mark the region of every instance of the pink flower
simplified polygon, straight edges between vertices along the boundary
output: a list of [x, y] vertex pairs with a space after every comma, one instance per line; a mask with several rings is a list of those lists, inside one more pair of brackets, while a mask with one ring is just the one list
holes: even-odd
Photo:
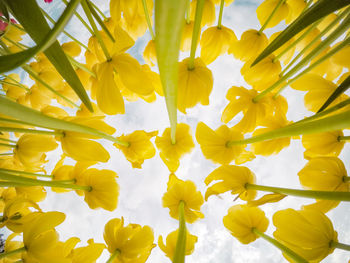
[[51, 3], [53, 1], [51, 0], [44, 0], [45, 3]]

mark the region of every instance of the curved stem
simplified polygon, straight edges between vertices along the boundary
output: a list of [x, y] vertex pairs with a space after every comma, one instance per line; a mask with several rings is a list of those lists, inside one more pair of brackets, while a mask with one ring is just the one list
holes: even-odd
[[152, 40], [156, 39], [155, 38], [154, 32], [152, 26], [150, 18], [148, 9], [147, 5], [146, 0], [142, 0], [143, 7], [148, 28], [150, 32]]
[[266, 27], [273, 17], [280, 7], [285, 1], [286, 0], [279, 0], [279, 2], [278, 3], [270, 14], [269, 16], [262, 26], [258, 32], [259, 34], [263, 32]]
[[24, 247], [22, 247], [11, 251], [0, 253], [0, 259], [5, 258], [9, 256], [13, 256], [12, 255], [26, 251], [26, 248]]
[[218, 20], [217, 28], [220, 29], [221, 29], [222, 25], [222, 19], [224, 6], [225, 0], [221, 0], [220, 7], [219, 15]]
[[337, 242], [333, 241], [332, 240], [331, 246], [339, 249], [350, 251], [350, 245]]
[[184, 210], [185, 202], [181, 200], [179, 204], [179, 227], [177, 240], [175, 250], [173, 261], [173, 263], [184, 263], [185, 261], [186, 240], [186, 231], [187, 233], [184, 214]]
[[110, 258], [105, 262], [107, 263], [111, 263], [115, 261], [113, 260], [121, 254], [121, 252], [118, 248], [113, 254], [111, 254]]
[[[19, 86], [28, 91], [31, 89], [28, 88], [24, 85], [15, 79], [8, 75], [2, 74], [1, 75], [5, 78], [7, 78], [13, 81]], [[14, 83], [10, 83], [8, 84], [15, 85]]]
[[247, 183], [245, 187], [246, 187], [246, 189], [262, 191], [266, 192], [270, 192], [288, 195], [309, 198], [314, 199], [331, 200], [344, 201], [349, 202], [350, 200], [350, 192], [327, 191], [302, 190], [276, 187], [267, 186], [252, 184]]
[[77, 67], [78, 68], [83, 70], [95, 78], [96, 78], [96, 74], [93, 72], [88, 68], [81, 63], [77, 61], [72, 57], [67, 54], [66, 54], [68, 59], [71, 63], [72, 65]]
[[40, 174], [28, 172], [24, 171], [14, 170], [2, 168], [0, 168], [0, 173], [1, 171], [3, 172], [16, 174], [20, 174], [29, 176], [33, 176], [46, 177], [51, 178], [52, 176], [53, 175]]
[[46, 131], [42, 130], [28, 129], [23, 128], [7, 127], [0, 127], [0, 131], [11, 132], [27, 133], [34, 134], [50, 135], [57, 136], [62, 136], [65, 134], [61, 131]]
[[[94, 35], [94, 32], [90, 27], [80, 15], [79, 13], [75, 11], [74, 13], [75, 15], [85, 27], [90, 33], [92, 35]], [[67, 5], [68, 4], [67, 0], [62, 0], [63, 3]], [[81, 1], [81, 5], [83, 2], [85, 1]]]
[[16, 145], [12, 144], [10, 144], [0, 143], [1, 148], [2, 147], [14, 148], [18, 147]]
[[304, 259], [304, 258], [297, 254], [293, 251], [275, 239], [274, 239], [267, 235], [261, 232], [255, 228], [253, 228], [252, 231], [255, 234], [259, 236], [267, 241], [282, 251], [282, 253], [286, 254], [289, 258], [293, 259], [294, 262], [299, 263], [308, 263], [308, 261]]
[[96, 10], [97, 10], [98, 13], [102, 16], [104, 20], [108, 20], [108, 19], [104, 13], [99, 9], [97, 5], [95, 5], [91, 0], [90, 2], [91, 6]]
[[188, 68], [189, 70], [193, 70], [194, 68], [194, 64], [195, 56], [198, 40], [200, 34], [201, 28], [201, 23], [203, 12], [205, 0], [197, 0], [196, 10], [194, 24], [193, 32], [192, 36], [191, 45], [190, 58], [188, 64]]

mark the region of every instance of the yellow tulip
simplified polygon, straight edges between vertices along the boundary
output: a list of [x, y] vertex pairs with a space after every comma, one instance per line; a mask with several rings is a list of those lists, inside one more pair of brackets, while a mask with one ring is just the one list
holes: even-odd
[[[168, 161], [164, 164], [170, 163], [179, 162], [183, 155], [191, 152], [194, 147], [194, 143], [191, 135], [190, 126], [180, 122], [177, 126], [175, 138], [176, 142], [174, 145], [171, 141], [170, 134], [170, 128], [166, 128], [163, 133], [161, 137], [157, 136], [155, 142], [156, 145], [160, 152], [160, 155], [163, 160], [165, 159]], [[174, 171], [168, 167], [171, 172], [176, 172]]]
[[348, 69], [350, 69], [350, 64], [349, 59], [347, 59], [350, 55], [350, 47], [348, 46], [346, 46], [338, 52], [333, 56], [332, 56], [330, 60], [334, 63], [340, 66], [344, 67]]
[[16, 187], [16, 191], [17, 195], [30, 200], [37, 203], [43, 201], [46, 197], [47, 193], [44, 187], [42, 186], [30, 186], [28, 187]]
[[206, 29], [202, 34], [201, 41], [200, 39], [201, 51], [200, 56], [203, 61], [207, 65], [211, 63], [219, 56], [227, 52], [233, 41], [237, 41], [237, 37], [232, 30], [228, 28], [223, 26], [219, 27], [215, 26], [216, 27], [211, 27]]
[[231, 190], [231, 194], [238, 194], [239, 198], [246, 201], [253, 200], [256, 195], [256, 190], [248, 190], [244, 187], [247, 183], [251, 184], [255, 184], [256, 178], [254, 174], [247, 168], [242, 166], [228, 165], [223, 165], [212, 172], [207, 176], [204, 182], [207, 186], [214, 181], [219, 181], [214, 184], [208, 188], [205, 194], [205, 201], [212, 195], [217, 195]]
[[117, 254], [113, 262], [114, 263], [120, 262], [131, 263], [131, 262], [144, 263], [147, 259], [151, 252], [154, 246], [153, 242], [154, 240], [154, 235], [152, 229], [148, 226], [141, 226], [137, 224], [129, 224], [125, 227], [123, 218], [120, 219], [116, 218], [111, 220], [105, 225], [104, 232], [104, 239], [107, 245], [107, 249], [112, 255]]
[[177, 219], [179, 218], [179, 204], [182, 200], [184, 203], [184, 213], [185, 221], [189, 223], [193, 223], [204, 216], [200, 211], [201, 206], [204, 202], [202, 195], [200, 191], [196, 191], [196, 186], [193, 182], [188, 180], [184, 181], [177, 178], [175, 174], [171, 174], [167, 186], [167, 192], [164, 194], [162, 199], [163, 207], [168, 207], [170, 211], [169, 212], [171, 217]]
[[145, 61], [149, 66], [153, 67], [157, 61], [156, 51], [155, 46], [155, 42], [154, 40], [150, 40], [146, 46], [144, 51], [143, 53], [143, 57]]
[[72, 263], [95, 263], [96, 261], [100, 256], [105, 248], [105, 245], [100, 243], [93, 243], [95, 242], [89, 240], [88, 242], [88, 246], [75, 248], [73, 251], [72, 259]]
[[230, 147], [226, 146], [228, 142], [234, 140], [239, 140], [243, 139], [242, 133], [234, 128], [231, 129], [224, 125], [221, 126], [215, 131], [211, 129], [205, 124], [201, 122], [197, 124], [196, 134], [196, 138], [201, 147], [203, 154], [206, 158], [211, 160], [215, 163], [224, 164], [228, 164], [237, 159], [244, 151], [245, 145], [238, 145]]
[[80, 55], [81, 51], [81, 48], [79, 44], [78, 45], [75, 41], [71, 41], [62, 44], [62, 48], [65, 53], [72, 57], [76, 57]]
[[131, 163], [133, 168], [140, 168], [143, 163], [145, 159], [151, 159], [155, 154], [155, 149], [153, 145], [149, 140], [157, 134], [157, 132], [146, 132], [142, 130], [137, 130], [130, 134], [118, 137], [119, 140], [124, 141], [129, 143], [129, 146], [124, 146], [116, 143], [113, 145], [122, 151], [127, 160]]
[[[2, 213], [6, 203], [10, 200], [16, 198], [16, 191], [14, 187], [5, 188], [1, 187], [0, 190], [0, 212]], [[0, 164], [0, 166], [2, 169], [3, 167]]]
[[[211, 25], [215, 22], [215, 6], [213, 2], [213, 0], [204, 0], [203, 14], [202, 16], [201, 23], [201, 27], [203, 27], [206, 25], [210, 26]], [[198, 0], [193, 0], [192, 2], [191, 0], [190, 11], [190, 17], [193, 22], [194, 20], [196, 11], [197, 1]]]
[[[19, 241], [13, 241], [13, 239], [19, 234], [13, 233], [9, 235], [6, 240], [3, 253], [5, 253], [24, 247], [23, 242]], [[0, 260], [1, 263], [10, 263], [18, 261], [22, 259], [23, 255], [24, 252], [20, 253], [16, 253], [11, 255], [9, 255], [4, 258]]]
[[57, 107], [49, 105], [41, 109], [41, 112], [46, 115], [56, 118], [61, 119], [69, 116], [67, 112], [64, 109]]
[[200, 103], [203, 105], [209, 105], [209, 97], [213, 87], [213, 77], [211, 72], [200, 58], [196, 58], [194, 62], [194, 69], [188, 69], [189, 58], [185, 58], [179, 65], [179, 73], [178, 96], [178, 101], [177, 106], [180, 111], [186, 114], [186, 109], [194, 107], [196, 104]]
[[254, 241], [259, 237], [252, 231], [254, 228], [261, 232], [266, 232], [269, 222], [264, 213], [260, 208], [256, 207], [250, 207], [246, 205], [235, 205], [230, 208], [227, 215], [223, 219], [223, 223], [225, 227], [229, 230], [231, 234], [236, 238], [243, 244], [248, 244]]
[[[193, 20], [191, 20], [188, 22], [186, 21], [184, 25], [180, 46], [180, 50], [184, 52], [187, 51], [189, 51], [191, 48], [192, 39], [193, 29], [194, 24]], [[199, 39], [199, 36], [198, 37]], [[198, 45], [198, 42], [197, 43]]]
[[[279, 3], [281, 1], [279, 0], [264, 0], [266, 1], [262, 2], [256, 10], [257, 16], [259, 21], [261, 25], [264, 25], [271, 13]], [[289, 5], [288, 5], [285, 0], [279, 7], [275, 13], [274, 14], [272, 18], [265, 27], [266, 28], [271, 28], [277, 25], [283, 20], [287, 18], [289, 14]]]
[[273, 217], [273, 222], [276, 228], [274, 236], [277, 240], [305, 259], [312, 262], [318, 262], [333, 252], [334, 247], [330, 246], [331, 242], [333, 241], [337, 242], [337, 232], [334, 231], [332, 223], [329, 218], [322, 213], [316, 210], [304, 210], [298, 211], [291, 209], [287, 209], [276, 212]]
[[[176, 230], [172, 232], [166, 237], [166, 244], [164, 244], [162, 236], [159, 236], [158, 241], [158, 245], [161, 250], [165, 253], [168, 258], [172, 260], [174, 256], [175, 252], [176, 244], [178, 236], [178, 230]], [[196, 235], [191, 235], [186, 229], [186, 242], [185, 255], [190, 255], [192, 254], [194, 250], [194, 246], [198, 239]]]
[[[278, 59], [281, 61], [283, 61], [283, 64], [286, 65], [290, 62], [294, 55], [296, 48], [294, 45], [292, 48], [291, 48]], [[292, 38], [289, 40], [279, 48], [272, 53], [276, 55], [276, 56], [280, 54], [282, 52], [294, 42], [295, 40], [296, 39]], [[278, 32], [276, 32], [272, 34], [269, 40], [270, 44], [274, 39], [278, 38], [277, 37], [282, 31]], [[300, 0], [303, 1], [304, 3], [304, 0]]]
[[30, 105], [33, 109], [40, 110], [50, 105], [53, 98], [53, 93], [51, 93], [51, 94], [44, 91], [45, 88], [36, 84], [31, 87], [29, 92], [26, 93], [26, 97], [25, 98], [30, 104]]
[[289, 8], [289, 12], [288, 15], [285, 20], [287, 25], [288, 24], [289, 24], [295, 20], [301, 13], [306, 7], [306, 1], [304, 0], [286, 0], [286, 4], [287, 4]]

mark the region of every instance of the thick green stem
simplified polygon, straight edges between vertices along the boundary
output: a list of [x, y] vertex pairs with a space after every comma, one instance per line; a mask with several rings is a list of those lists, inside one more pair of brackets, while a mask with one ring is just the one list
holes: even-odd
[[263, 32], [266, 27], [271, 20], [275, 14], [285, 1], [286, 0], [279, 0], [278, 4], [275, 7], [267, 19], [262, 26], [258, 32], [259, 34]]
[[350, 182], [350, 177], [348, 176], [344, 176], [343, 178], [343, 182]]
[[104, 13], [99, 9], [97, 5], [95, 5], [91, 0], [90, 2], [91, 6], [96, 10], [97, 10], [98, 13], [102, 16], [104, 20], [108, 20], [108, 19]]
[[0, 259], [5, 258], [9, 256], [11, 256], [15, 254], [21, 253], [26, 251], [26, 248], [24, 247], [22, 247], [11, 251], [0, 253]]
[[72, 184], [65, 183], [57, 181], [47, 181], [29, 178], [18, 176], [8, 173], [4, 172], [0, 172], [0, 179], [9, 182], [7, 183], [12, 183], [16, 184], [18, 183], [23, 185], [32, 186], [39, 186], [54, 187], [68, 189], [76, 190], [91, 191], [93, 187], [89, 186], [84, 186]]
[[64, 133], [61, 131], [46, 131], [42, 130], [28, 129], [23, 128], [7, 127], [0, 127], [0, 131], [11, 132], [25, 133], [36, 134], [47, 135], [60, 136], [64, 136]]
[[337, 140], [338, 138], [338, 141], [349, 141], [350, 140], [350, 136], [338, 136]]
[[72, 57], [67, 54], [67, 57], [73, 66], [77, 67], [77, 68], [81, 69], [89, 74], [95, 78], [96, 78], [96, 74], [93, 72], [88, 68], [79, 62], [77, 61]]
[[[286, 82], [288, 79], [294, 75], [308, 63], [314, 58], [318, 55], [324, 50], [347, 30], [350, 23], [350, 16], [349, 14], [343, 21], [341, 25], [339, 26], [324, 40], [306, 56], [300, 62], [284, 75], [276, 82], [271, 86], [256, 96], [252, 101], [257, 102], [261, 99], [266, 95], [281, 85], [283, 86], [279, 89], [282, 89], [290, 84], [290, 81]], [[334, 48], [323, 57], [329, 57], [331, 52], [336, 49], [343, 44], [347, 40], [344, 40], [341, 44]], [[303, 74], [311, 70], [309, 65], [302, 73]], [[300, 74], [297, 76], [299, 77], [302, 75]], [[335, 53], [331, 54], [332, 55]]]
[[194, 68], [195, 52], [196, 54], [197, 45], [199, 37], [201, 30], [201, 23], [203, 12], [205, 0], [197, 0], [196, 10], [194, 24], [193, 32], [192, 36], [191, 45], [190, 58], [188, 64], [188, 70], [193, 70]]
[[[94, 35], [94, 32], [90, 27], [85, 21], [79, 14], [79, 13], [75, 11], [74, 13], [75, 15], [85, 27], [90, 33], [92, 35]], [[64, 4], [68, 5], [66, 4], [68, 4], [67, 0], [62, 0]], [[81, 5], [83, 1], [84, 2], [83, 0], [81, 3]]]
[[111, 61], [111, 57], [105, 44], [103, 41], [103, 40], [98, 29], [92, 16], [86, 0], [82, 0], [81, 3], [81, 4], [88, 19], [90, 24], [93, 29], [93, 35], [95, 35], [105, 55], [107, 61]]
[[217, 28], [220, 29], [221, 29], [222, 25], [222, 21], [224, 6], [225, 0], [221, 0], [220, 7], [219, 15], [218, 20]]
[[333, 241], [331, 242], [331, 246], [339, 249], [350, 251], [350, 245], [337, 242]]
[[300, 263], [308, 263], [308, 261], [304, 259], [304, 258], [297, 254], [293, 251], [275, 239], [274, 239], [253, 227], [252, 232], [255, 234], [259, 236], [282, 251], [282, 253], [286, 254], [287, 256], [293, 260], [293, 262]]
[[28, 172], [24, 171], [14, 170], [2, 168], [0, 168], [0, 172], [4, 172], [14, 174], [25, 175], [29, 176], [42, 177], [52, 178], [52, 175], [40, 174]]
[[246, 189], [262, 191], [288, 195], [301, 197], [314, 199], [329, 200], [345, 201], [348, 202], [350, 201], [350, 192], [327, 191], [302, 190], [276, 187], [267, 186], [252, 184], [250, 184], [249, 183], [245, 185]]
[[15, 148], [16, 148], [16, 145], [10, 144], [8, 144], [0, 143], [1, 148], [2, 147]]
[[148, 28], [150, 32], [152, 40], [155, 40], [155, 36], [152, 26], [150, 18], [148, 9], [147, 5], [146, 0], [142, 0], [143, 7]]
[[185, 261], [186, 241], [186, 236], [187, 232], [186, 228], [186, 224], [184, 214], [185, 201], [180, 201], [179, 206], [179, 227], [177, 240], [175, 250], [173, 261], [173, 263], [184, 263]]
[[113, 263], [116, 257], [117, 258], [121, 253], [122, 252], [118, 249], [112, 254], [111, 254], [110, 258], [105, 262], [108, 263]]

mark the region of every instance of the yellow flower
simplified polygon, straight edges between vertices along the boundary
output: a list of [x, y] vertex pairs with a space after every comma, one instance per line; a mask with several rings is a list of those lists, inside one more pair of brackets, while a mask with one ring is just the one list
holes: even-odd
[[41, 86], [37, 85], [33, 85], [30, 89], [30, 91], [26, 93], [25, 99], [27, 100], [29, 105], [28, 106], [34, 109], [39, 110], [40, 110], [46, 107], [51, 104], [51, 100], [53, 99], [53, 93], [46, 93], [48, 92], [43, 90], [46, 89], [47, 91], [47, 89]]
[[[270, 140], [254, 143], [251, 145], [253, 153], [257, 155], [269, 156], [274, 154], [278, 154], [281, 150], [289, 146], [291, 138], [289, 137], [284, 137], [286, 138], [282, 138]], [[265, 128], [260, 128], [254, 131], [252, 135], [253, 136], [255, 136], [268, 132], [284, 127], [289, 124], [289, 123], [284, 116], [280, 115], [265, 121], [265, 125], [264, 123]]]
[[[158, 245], [161, 250], [165, 253], [168, 258], [172, 260], [174, 256], [175, 252], [176, 244], [178, 236], [178, 230], [175, 230], [168, 235], [166, 239], [166, 244], [164, 244], [162, 236], [159, 236], [158, 241]], [[196, 235], [191, 235], [186, 229], [186, 242], [185, 255], [190, 255], [192, 254], [194, 250], [194, 246], [198, 239]]]
[[150, 40], [146, 46], [144, 52], [143, 51], [143, 56], [145, 61], [149, 66], [153, 67], [157, 61], [156, 51], [155, 46], [155, 42], [154, 40]]
[[186, 109], [194, 107], [196, 104], [200, 103], [203, 105], [209, 105], [209, 96], [212, 90], [213, 86], [213, 77], [211, 71], [207, 68], [205, 64], [200, 58], [196, 58], [194, 62], [194, 69], [188, 69], [189, 58], [185, 58], [179, 65], [179, 72], [178, 95], [178, 101], [177, 105], [179, 110], [184, 113], [186, 113]]
[[167, 207], [171, 210], [169, 212], [171, 217], [177, 219], [179, 218], [179, 204], [182, 200], [184, 203], [184, 213], [185, 221], [189, 223], [193, 223], [204, 216], [200, 211], [201, 206], [204, 202], [203, 198], [200, 192], [196, 190], [196, 186], [193, 182], [188, 180], [184, 181], [177, 178], [175, 174], [171, 174], [167, 186], [167, 192], [164, 194], [162, 199], [163, 207]]
[[157, 134], [157, 132], [146, 132], [142, 130], [137, 130], [130, 134], [118, 137], [119, 140], [129, 143], [129, 146], [124, 146], [116, 143], [113, 145], [122, 151], [127, 160], [131, 163], [133, 168], [140, 168], [143, 163], [145, 159], [151, 159], [155, 154], [155, 149], [153, 145], [149, 140]]
[[[10, 200], [16, 198], [16, 191], [14, 187], [11, 187], [7, 188], [1, 187], [0, 190], [0, 213], [2, 213], [6, 203]], [[0, 166], [2, 169], [3, 167], [0, 164]]]
[[247, 190], [245, 187], [247, 183], [251, 184], [255, 184], [256, 178], [254, 174], [247, 168], [242, 166], [228, 165], [223, 165], [215, 170], [207, 176], [204, 182], [207, 186], [214, 181], [219, 181], [208, 188], [205, 194], [205, 201], [212, 195], [217, 195], [231, 190], [231, 194], [238, 194], [240, 199], [247, 201], [255, 199], [256, 194], [256, 190]]
[[333, 228], [332, 222], [321, 212], [314, 210], [304, 210], [298, 211], [291, 209], [287, 209], [276, 212], [273, 217], [273, 222], [276, 228], [273, 236], [280, 242], [302, 257], [309, 261], [318, 262], [333, 252], [334, 248], [330, 245], [332, 241], [337, 242], [337, 233]]
[[[16, 233], [12, 233], [7, 237], [3, 253], [6, 253], [23, 247], [24, 246], [22, 242], [18, 241], [13, 241], [11, 240], [17, 236], [17, 234]], [[19, 261], [21, 260], [24, 252], [20, 253], [16, 253], [11, 255], [9, 255], [4, 258], [0, 260], [1, 263], [10, 263], [14, 262]]]
[[350, 69], [350, 64], [349, 59], [347, 59], [350, 55], [350, 47], [348, 46], [346, 46], [343, 48], [338, 52], [331, 57], [330, 60], [334, 63], [340, 66], [344, 67], [348, 69]]
[[28, 187], [16, 187], [16, 191], [17, 195], [30, 200], [34, 202], [39, 202], [43, 201], [46, 197], [46, 193], [47, 195], [45, 188], [42, 186], [30, 186]]
[[107, 245], [107, 249], [111, 254], [118, 253], [118, 254], [112, 263], [133, 263], [131, 262], [140, 263], [144, 263], [147, 259], [151, 252], [154, 246], [153, 242], [154, 240], [154, 235], [152, 229], [148, 226], [141, 226], [137, 224], [130, 224], [124, 227], [124, 219], [122, 218], [120, 219], [116, 218], [111, 220], [105, 225], [104, 232], [104, 239]]
[[88, 246], [75, 248], [73, 251], [72, 262], [73, 263], [95, 263], [96, 261], [100, 256], [105, 248], [105, 245], [100, 243], [94, 243], [92, 239], [88, 241]]
[[306, 150], [304, 153], [305, 158], [309, 159], [310, 158], [320, 156], [338, 156], [342, 150], [344, 146], [345, 142], [338, 139], [340, 136], [344, 136], [342, 131], [333, 131], [331, 132], [327, 132], [314, 134], [302, 135], [302, 142], [303, 146]]
[[[203, 14], [202, 16], [201, 23], [201, 27], [203, 27], [206, 25], [210, 26], [211, 25], [215, 22], [215, 6], [212, 0], [204, 0]], [[190, 17], [193, 22], [195, 18], [195, 17], [197, 2], [197, 0], [193, 0], [192, 2], [191, 0], [190, 11]]]
[[62, 44], [62, 48], [65, 53], [72, 57], [76, 57], [80, 55], [81, 51], [81, 48], [79, 44], [78, 45], [75, 41], [71, 41]]
[[76, 115], [78, 117], [92, 117], [94, 116], [105, 117], [104, 113], [101, 111], [95, 103], [91, 102], [92, 108], [93, 108], [93, 112], [90, 112], [88, 108], [83, 104], [81, 105], [79, 110], [77, 110]]
[[[184, 51], [189, 51], [191, 48], [192, 36], [193, 32], [193, 28], [194, 24], [193, 20], [190, 20], [189, 23], [186, 21], [183, 29], [181, 41], [180, 46], [181, 51], [186, 52]], [[199, 39], [199, 36], [198, 37]]]
[[83, 185], [91, 187], [91, 190], [88, 191], [84, 191], [84, 199], [85, 201], [91, 209], [102, 208], [109, 211], [114, 211], [117, 207], [119, 191], [119, 187], [116, 181], [117, 174], [113, 171], [104, 169], [100, 170], [93, 168], [91, 168], [82, 173], [81, 177], [83, 178]]
[[[161, 137], [157, 136], [155, 142], [156, 145], [160, 152], [160, 156], [165, 159], [169, 162], [179, 162], [180, 158], [184, 155], [191, 152], [194, 147], [194, 143], [191, 134], [189, 125], [180, 122], [177, 126], [175, 138], [176, 142], [174, 145], [171, 141], [170, 134], [170, 128], [166, 128], [163, 133]], [[172, 173], [173, 171], [168, 167]]]
[[[281, 1], [279, 0], [265, 0], [256, 10], [257, 16], [261, 25], [264, 25], [266, 20], [267, 20], [271, 13], [279, 3]], [[268, 23], [266, 27], [266, 28], [270, 28], [275, 26], [279, 24], [280, 22], [288, 17], [289, 13], [289, 5], [284, 1], [274, 14], [272, 18]]]
[[226, 97], [230, 102], [223, 111], [221, 119], [224, 123], [227, 123], [234, 118], [237, 114], [241, 112], [243, 113], [243, 117], [239, 123], [234, 127], [243, 132], [250, 132], [254, 130], [256, 126], [263, 122], [269, 114], [272, 114], [271, 109], [271, 105], [268, 95], [257, 102], [253, 102], [253, 98], [254, 98], [259, 94], [255, 89], [248, 90], [243, 87], [233, 87], [227, 91]]
[[270, 55], [265, 58], [258, 63], [252, 67], [251, 66], [252, 61], [247, 61], [243, 67], [242, 66], [241, 72], [246, 82], [252, 86], [256, 91], [261, 91], [269, 87], [277, 81], [281, 72], [281, 66], [279, 60], [275, 60], [275, 55]]
[[[315, 28], [310, 32], [301, 40], [297, 43], [296, 48], [299, 51], [303, 50], [310, 42], [320, 34], [320, 31], [316, 28]], [[319, 43], [320, 45], [321, 40], [317, 40], [314, 44], [309, 47], [309, 51], [314, 49]], [[296, 40], [297, 39], [302, 35], [303, 35], [308, 28], [306, 28], [295, 36]], [[302, 55], [305, 56], [310, 52], [306, 52]]]
[[[18, 74], [12, 73], [13, 74], [9, 74], [9, 77], [13, 78], [11, 79], [5, 76], [4, 81], [8, 83], [2, 83], [2, 89], [6, 92], [6, 96], [13, 99], [18, 99], [18, 98], [23, 96], [26, 94], [26, 90], [22, 87], [18, 86], [17, 84], [13, 79], [18, 80], [16, 81], [20, 82], [20, 78]], [[9, 84], [11, 83], [15, 84], [13, 85]], [[25, 86], [26, 88], [26, 85], [22, 85]]]
[[[347, 178], [347, 174], [346, 170], [342, 161], [336, 157], [318, 157], [310, 160], [305, 166], [298, 174], [301, 185], [305, 188], [310, 190], [323, 191], [337, 191], [350, 192], [350, 186], [349, 182], [345, 180]], [[315, 209], [319, 210], [324, 213], [335, 207], [340, 203], [339, 201], [323, 200], [318, 200], [315, 204], [304, 206], [304, 208], [309, 209]]]
[[268, 39], [264, 33], [259, 33], [257, 30], [252, 29], [245, 31], [242, 35], [240, 41], [234, 41], [228, 51], [228, 53], [232, 53], [234, 56], [236, 58], [243, 61], [247, 61], [254, 58], [261, 53], [261, 52], [268, 44]]
[[15, 150], [14, 149], [15, 154], [14, 156], [26, 167], [29, 169], [40, 169], [43, 164], [47, 162], [45, 153], [56, 149], [58, 145], [55, 141], [54, 137], [45, 135], [29, 134], [23, 134], [17, 142], [17, 146]]
[[[6, 146], [0, 146], [0, 153], [4, 153], [10, 151], [8, 150], [12, 149]], [[10, 139], [10, 134], [8, 133], [2, 133], [1, 135], [0, 133], [0, 138], [3, 139]]]
[[[64, 158], [57, 163], [51, 174], [52, 174], [52, 179], [53, 181], [60, 180], [74, 180], [74, 172], [73, 174], [74, 167], [70, 165], [63, 165]], [[72, 190], [69, 189], [53, 187], [52, 186], [51, 190], [57, 193], [62, 193], [67, 192]]]
[[[284, 65], [286, 65], [290, 62], [294, 55], [296, 48], [297, 47], [293, 46], [285, 53], [278, 59], [281, 61], [283, 61]], [[296, 39], [292, 38], [289, 40], [284, 44], [272, 53], [275, 54], [277, 56], [293, 43], [295, 40]], [[272, 34], [269, 40], [270, 44], [274, 39], [276, 39], [278, 36], [282, 31], [278, 32], [276, 32]], [[304, 0], [300, 0], [303, 2], [304, 2]]]
[[227, 143], [233, 140], [243, 140], [243, 135], [239, 131], [234, 128], [231, 129], [224, 125], [221, 126], [215, 131], [211, 129], [205, 124], [201, 122], [197, 124], [196, 134], [196, 138], [201, 147], [203, 154], [206, 158], [211, 160], [215, 163], [224, 164], [228, 164], [237, 159], [244, 151], [245, 145], [238, 145], [230, 147], [227, 146]]
[[237, 37], [232, 30], [228, 28], [223, 26], [219, 27], [215, 26], [216, 27], [211, 27], [206, 29], [203, 33], [200, 41], [201, 49], [200, 57], [207, 65], [211, 63], [219, 56], [227, 52], [230, 46], [233, 41], [237, 41]]
[[56, 118], [63, 119], [61, 118], [67, 117], [69, 116], [67, 112], [61, 108], [49, 105], [44, 108], [41, 109], [41, 112], [46, 115]]
[[304, 0], [286, 0], [286, 2], [289, 8], [289, 13], [285, 20], [287, 25], [288, 24], [289, 24], [295, 20], [301, 13], [305, 8], [306, 6], [306, 1]]
[[235, 205], [230, 208], [227, 215], [223, 219], [223, 223], [226, 228], [230, 231], [230, 233], [242, 243], [244, 244], [248, 244], [254, 241], [259, 237], [253, 231], [254, 228], [261, 232], [266, 232], [269, 222], [264, 213], [260, 208], [256, 207], [249, 207], [246, 205]]

